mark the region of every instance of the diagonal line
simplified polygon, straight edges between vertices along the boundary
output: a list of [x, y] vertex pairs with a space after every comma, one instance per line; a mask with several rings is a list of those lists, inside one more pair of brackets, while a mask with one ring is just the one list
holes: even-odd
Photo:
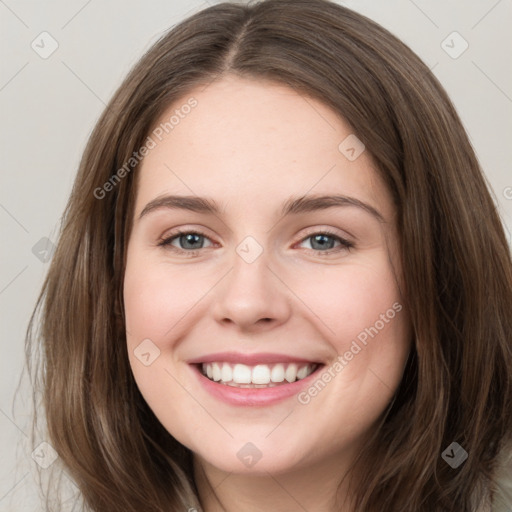
[[162, 164], [171, 172], [193, 193], [191, 194], [197, 195], [180, 177], [171, 169], [167, 163]]
[[430, 72], [434, 72], [433, 71], [435, 68], [439, 63], [440, 62], [436, 62], [433, 66], [429, 67]]
[[473, 60], [472, 62], [477, 69], [497, 88], [511, 103], [512, 101], [512, 99], [488, 76]]
[[0, 498], [0, 502], [16, 488], [28, 475], [30, 473], [26, 473], [17, 483], [16, 482], [12, 488]]
[[[223, 483], [233, 474], [233, 472], [229, 472], [218, 484], [211, 488], [216, 489]], [[210, 485], [211, 487], [211, 482]]]
[[0, 289], [0, 294], [1, 294], [17, 279], [28, 267], [28, 265], [27, 265], [5, 286], [4, 287], [1, 291]]
[[11, 214], [1, 203], [0, 206], [15, 222], [28, 234], [30, 232]]
[[[312, 185], [303, 195], [305, 195], [310, 192], [313, 188], [329, 174], [336, 165], [337, 164], [333, 164], [329, 170], [322, 176], [317, 180], [317, 182]], [[282, 217], [277, 221], [276, 221], [273, 225], [267, 232], [267, 233], [271, 231], [284, 217]]]
[[394, 390], [382, 380], [369, 366], [368, 369], [384, 386], [385, 384], [385, 386], [392, 391]]
[[408, 0], [429, 20], [436, 28], [440, 29], [439, 28], [439, 26], [433, 21], [431, 17], [426, 14], [413, 0]]
[[322, 118], [334, 131], [335, 129], [329, 121], [321, 114], [305, 96], [301, 95], [302, 99]]
[[192, 16], [192, 15], [205, 9], [212, 6], [212, 4], [207, 0], [203, 0], [203, 4], [197, 5], [188, 10], [182, 15], [180, 15], [181, 20], [182, 19], [186, 19]]
[[274, 272], [272, 270], [267, 264], [266, 266], [290, 291], [297, 299], [301, 301], [303, 305], [311, 311], [333, 335], [337, 334], [328, 326], [323, 321], [312, 309], [307, 306], [304, 302], [287, 284]]
[[207, 414], [232, 438], [234, 438], [234, 437], [215, 417], [196, 399], [178, 380], [166, 369], [168, 368], [164, 368], [165, 372], [174, 379], [179, 386], [190, 395], [190, 396], [198, 405], [202, 407]]
[[495, 9], [494, 8], [503, 0], [498, 0], [495, 5], [493, 5], [475, 24], [470, 28], [473, 29], [484, 20], [491, 11]]
[[[206, 490], [208, 494], [204, 496], [206, 497], [205, 498], [208, 496], [212, 496], [216, 502], [221, 508], [223, 512], [228, 512], [220, 501], [218, 497], [215, 493], [215, 489], [219, 488], [221, 484], [223, 484], [233, 473], [234, 472], [229, 472], [217, 485], [213, 486], [212, 486], [211, 482], [210, 482], [205, 475], [204, 479], [205, 478], [207, 482], [207, 486], [208, 486]], [[193, 509], [189, 509], [189, 512], [197, 512], [195, 508]], [[203, 472], [204, 474], [204, 469]]]
[[79, 13], [93, 0], [88, 0], [75, 14], [60, 28], [63, 29], [79, 14]]
[[78, 503], [77, 495], [72, 495], [74, 496], [71, 496], [62, 502], [62, 505], [66, 505], [66, 506], [73, 500], [75, 500], [72, 508], [70, 512], [74, 512], [75, 510], [75, 508]]
[[193, 308], [207, 295], [212, 291], [214, 287], [218, 285], [218, 284], [233, 268], [232, 266], [218, 281], [191, 306], [183, 316], [179, 318], [177, 322], [164, 334], [164, 337], [167, 336], [172, 329], [187, 315], [188, 315]]
[[[222, 512], [227, 512], [215, 492], [215, 489], [219, 488], [234, 472], [229, 472], [217, 485], [213, 486], [211, 482], [208, 478], [204, 469], [203, 465], [198, 463], [198, 472], [202, 473], [201, 478], [203, 478], [205, 482], [206, 487], [205, 492], [205, 498], [211, 495], [214, 499], [222, 509]], [[196, 509], [189, 509], [189, 512], [194, 512], [192, 511]], [[203, 501], [202, 496], [200, 501]]]
[[[171, 169], [166, 163], [162, 164], [171, 172], [175, 175], [177, 179], [181, 181], [181, 182], [185, 187], [189, 189], [192, 194], [197, 197], [198, 195], [191, 189], [189, 185], [184, 182], [176, 173], [173, 169]], [[223, 219], [215, 214], [215, 217], [230, 231], [228, 232], [232, 232], [232, 231], [229, 227], [223, 220]]]
[[27, 434], [6, 414], [2, 409], [0, 409], [0, 413], [1, 413], [17, 428], [24, 436], [28, 438]]
[[80, 82], [97, 98], [103, 105], [107, 106], [107, 105], [91, 88], [74, 72], [65, 62], [61, 60], [61, 61], [64, 65]]
[[0, 89], [0, 93], [18, 74], [30, 63], [28, 61], [9, 79]]
[[201, 89], [201, 93], [203, 92], [213, 83], [221, 76], [222, 76], [224, 72], [225, 71], [221, 70], [213, 76], [213, 78]]
[[306, 508], [300, 503], [296, 500], [294, 496], [290, 494], [286, 488], [282, 485], [281, 484], [271, 473], [267, 472], [266, 472], [288, 495], [291, 499], [295, 501], [300, 508], [306, 512], [308, 512]]
[[26, 28], [30, 28], [12, 9], [2, 0], [0, 0], [0, 4], [1, 3], [17, 18]]
[[294, 411], [295, 409], [294, 407], [290, 412], [290, 413], [285, 416], [274, 429], [271, 430], [268, 435], [264, 437], [267, 438], [284, 422]]

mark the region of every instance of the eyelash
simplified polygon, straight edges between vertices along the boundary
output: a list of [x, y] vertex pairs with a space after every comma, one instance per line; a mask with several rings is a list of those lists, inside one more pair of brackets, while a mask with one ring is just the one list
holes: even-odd
[[[182, 254], [188, 257], [195, 257], [203, 249], [189, 250], [180, 249], [171, 245], [173, 241], [181, 236], [190, 234], [202, 236], [209, 239], [209, 237], [199, 231], [176, 230], [171, 236], [161, 240], [157, 245], [161, 247], [167, 248], [179, 254]], [[344, 250], [349, 250], [355, 247], [353, 243], [341, 237], [335, 233], [327, 229], [319, 231], [315, 231], [307, 235], [298, 242], [301, 243], [316, 235], [325, 235], [337, 239], [341, 245], [336, 249], [330, 249], [326, 251], [321, 251], [313, 249], [307, 249], [318, 255], [326, 256]]]

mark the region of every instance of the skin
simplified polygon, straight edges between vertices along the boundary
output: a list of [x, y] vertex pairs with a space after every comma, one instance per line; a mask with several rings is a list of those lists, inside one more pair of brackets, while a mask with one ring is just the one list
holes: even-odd
[[[347, 492], [345, 484], [335, 490], [381, 413], [386, 409], [401, 379], [410, 346], [409, 320], [400, 293], [400, 267], [394, 207], [367, 151], [351, 162], [337, 147], [351, 132], [350, 126], [325, 105], [279, 84], [227, 76], [192, 92], [171, 106], [161, 119], [166, 120], [192, 96], [199, 104], [145, 157], [139, 171], [133, 228], [129, 239], [124, 287], [128, 352], [134, 377], [144, 398], [168, 432], [194, 452], [195, 475], [202, 503], [206, 512], [282, 510], [337, 511]], [[269, 406], [233, 406], [220, 401], [203, 389], [187, 360], [220, 351], [285, 353], [331, 365], [349, 349], [353, 340], [396, 303], [403, 307], [308, 404], [300, 404], [295, 396]], [[283, 203], [293, 196], [336, 193], [354, 197], [380, 211], [382, 221], [356, 206], [337, 207], [283, 217], [278, 214]], [[219, 215], [158, 207], [140, 218], [147, 203], [165, 194], [208, 196], [221, 205]], [[207, 237], [196, 239], [193, 257], [172, 250], [192, 251], [179, 236], [166, 248], [157, 244], [178, 229], [201, 232]], [[249, 264], [235, 250], [248, 235], [255, 239], [264, 252]], [[249, 441], [261, 451], [261, 459], [250, 468], [243, 464], [236, 454]], [[133, 353], [144, 339], [151, 339], [150, 352], [159, 356], [147, 367]], [[322, 250], [311, 237], [326, 229], [336, 234]], [[354, 246], [347, 250], [335, 237], [347, 238]], [[351, 511], [348, 500], [341, 510]]]

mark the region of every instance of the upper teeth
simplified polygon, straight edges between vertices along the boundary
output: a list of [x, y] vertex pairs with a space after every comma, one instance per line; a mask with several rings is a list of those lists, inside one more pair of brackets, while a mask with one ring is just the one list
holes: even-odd
[[250, 366], [243, 364], [233, 364], [225, 362], [216, 362], [212, 363], [202, 363], [202, 372], [210, 379], [221, 383], [244, 384], [253, 384], [264, 385], [272, 383], [280, 383], [286, 380], [290, 383], [304, 378], [311, 374], [316, 368], [316, 364], [300, 364], [295, 363], [261, 364]]

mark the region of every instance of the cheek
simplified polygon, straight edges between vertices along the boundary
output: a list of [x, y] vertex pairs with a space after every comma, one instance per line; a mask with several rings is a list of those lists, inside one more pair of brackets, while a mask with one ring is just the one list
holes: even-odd
[[[324, 274], [321, 280], [315, 280], [315, 276], [309, 277], [301, 292], [305, 298], [305, 290], [310, 289], [307, 306], [318, 315], [324, 338], [338, 355], [316, 380], [298, 396], [300, 402], [304, 408], [304, 423], [320, 445], [324, 437], [332, 439], [334, 444], [356, 438], [375, 421], [391, 399], [401, 379], [409, 350], [409, 322], [392, 269], [384, 258], [379, 262], [378, 258], [370, 265], [352, 265], [334, 270], [331, 277]], [[322, 416], [328, 418], [321, 430], [317, 426], [314, 419]], [[344, 424], [343, 433], [339, 430], [340, 422]]]
[[[165, 412], [165, 417], [173, 418], [175, 414], [182, 413], [180, 409], [186, 401], [190, 401], [190, 397], [178, 383], [186, 381], [189, 376], [183, 374], [183, 368], [178, 364], [176, 348], [194, 327], [194, 323], [197, 319], [195, 315], [200, 308], [207, 292], [212, 289], [219, 278], [211, 269], [198, 269], [192, 265], [171, 266], [148, 255], [137, 247], [129, 248], [124, 283], [124, 302], [126, 322], [128, 356], [133, 374], [140, 391], [148, 404], [154, 411]], [[174, 424], [175, 420], [169, 420], [167, 424]]]
[[174, 346], [183, 335], [185, 322], [181, 322], [200, 295], [195, 281], [186, 282], [182, 272], [169, 272], [169, 267], [153, 260], [135, 247], [128, 250], [127, 264], [124, 281], [124, 302], [126, 322], [128, 356], [133, 375], [140, 391], [149, 406], [159, 418], [163, 415], [167, 425], [175, 423], [173, 419], [179, 414], [187, 397], [176, 383], [174, 372], [172, 361]]
[[185, 265], [178, 269], [174, 268], [161, 262], [156, 262], [137, 254], [135, 250], [128, 260], [124, 284], [124, 295], [127, 329], [132, 335], [132, 342], [142, 337], [152, 339], [157, 345], [161, 345], [176, 337], [176, 333], [180, 330], [180, 323], [198, 302], [205, 292], [214, 282], [211, 274], [187, 270]]
[[[306, 305], [318, 318], [316, 323], [323, 334], [324, 338], [338, 355], [331, 366], [331, 376], [325, 376], [340, 393], [347, 393], [361, 397], [368, 403], [375, 399], [379, 402], [391, 394], [400, 381], [409, 348], [408, 319], [393, 271], [385, 257], [374, 259], [363, 264], [356, 264], [332, 270], [331, 275], [323, 274], [321, 279], [314, 275], [302, 280], [301, 287], [297, 294], [305, 299]], [[335, 360], [338, 364], [334, 368]]]
[[[393, 311], [393, 304], [400, 303], [401, 299], [397, 284], [392, 270], [383, 258], [375, 258], [372, 262], [358, 263], [325, 270], [319, 275], [314, 273], [304, 274], [296, 284], [295, 289], [306, 305], [313, 313], [317, 315], [328, 340], [342, 350], [365, 329], [370, 327], [380, 320], [380, 315], [391, 309], [385, 320], [389, 317], [395, 318], [396, 306]], [[392, 322], [386, 322], [385, 330], [379, 321], [378, 327], [383, 331], [388, 330], [387, 324]]]

